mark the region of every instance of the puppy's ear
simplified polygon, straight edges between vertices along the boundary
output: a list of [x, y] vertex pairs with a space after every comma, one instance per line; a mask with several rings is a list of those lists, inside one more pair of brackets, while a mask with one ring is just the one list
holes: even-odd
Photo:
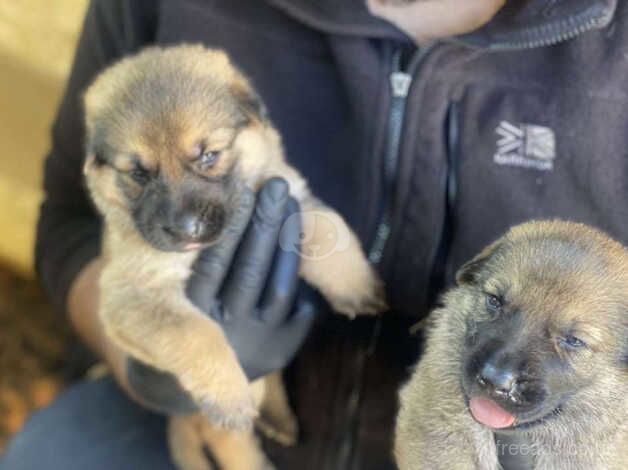
[[231, 83], [231, 91], [237, 100], [246, 116], [259, 121], [266, 121], [268, 118], [266, 107], [259, 95], [254, 91], [246, 79], [242, 77], [238, 77]]
[[497, 241], [485, 248], [474, 258], [462, 265], [457, 272], [455, 277], [457, 285], [474, 284], [479, 280], [479, 274], [486, 264], [486, 263], [496, 251], [501, 241]]

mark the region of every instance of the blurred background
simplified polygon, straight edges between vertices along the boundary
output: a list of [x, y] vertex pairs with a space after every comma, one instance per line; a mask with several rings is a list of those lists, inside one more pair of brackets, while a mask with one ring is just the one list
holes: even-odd
[[34, 233], [39, 203], [42, 197], [41, 184], [43, 159], [48, 147], [50, 126], [67, 77], [87, 0], [9, 0], [0, 2], [0, 140], [2, 152], [0, 162], [0, 453], [9, 436], [20, 428], [24, 420], [32, 410], [49, 402], [63, 385], [64, 371], [64, 352], [67, 335], [63, 323], [51, 310], [34, 277], [33, 262]]

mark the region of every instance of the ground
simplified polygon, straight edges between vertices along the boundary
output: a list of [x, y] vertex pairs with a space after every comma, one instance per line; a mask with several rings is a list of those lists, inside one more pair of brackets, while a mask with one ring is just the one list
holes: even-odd
[[11, 435], [20, 429], [25, 419], [31, 411], [48, 403], [58, 392], [62, 386], [66, 366], [65, 362], [68, 334], [61, 317], [53, 312], [37, 283], [23, 279], [8, 269], [0, 267], [0, 452]]

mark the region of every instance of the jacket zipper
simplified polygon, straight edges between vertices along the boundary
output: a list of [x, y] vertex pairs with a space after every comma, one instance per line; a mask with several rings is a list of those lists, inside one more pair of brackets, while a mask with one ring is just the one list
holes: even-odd
[[[405, 117], [406, 104], [413, 78], [413, 73], [416, 69], [423, 55], [422, 50], [415, 52], [409, 63], [408, 67], [404, 69], [402, 62], [403, 49], [399, 48], [392, 53], [391, 71], [389, 75], [389, 89], [391, 96], [390, 105], [388, 111], [388, 123], [385, 152], [383, 164], [383, 187], [377, 227], [369, 252], [369, 260], [374, 264], [380, 263], [391, 229], [390, 225], [393, 207], [394, 185], [396, 179], [401, 138]], [[382, 326], [382, 320], [379, 316], [372, 325], [368, 347], [359, 355], [358, 363], [353, 365], [354, 386], [348, 398], [347, 409], [347, 430], [344, 434], [342, 449], [339, 460], [342, 464], [337, 468], [352, 468], [353, 464], [355, 438], [359, 425], [358, 418], [359, 406], [362, 396], [365, 368], [368, 357], [372, 355], [378, 341]]]
[[386, 243], [390, 233], [391, 209], [391, 195], [397, 170], [398, 157], [407, 99], [412, 81], [412, 76], [402, 68], [402, 49], [397, 49], [392, 56], [392, 65], [389, 77], [389, 86], [391, 98], [388, 114], [388, 124], [386, 146], [383, 165], [383, 185], [382, 204], [380, 208], [380, 216], [369, 254], [369, 260], [374, 264], [378, 264], [381, 260]]
[[546, 37], [541, 37], [534, 40], [527, 41], [498, 43], [490, 47], [493, 50], [528, 49], [550, 46], [572, 39], [590, 30], [603, 27], [608, 20], [607, 16], [600, 16], [598, 17], [590, 18], [570, 29], [566, 30], [558, 29], [557, 33], [552, 36]]
[[369, 251], [369, 260], [374, 264], [379, 264], [382, 259], [391, 230], [392, 213], [394, 208], [394, 188], [397, 176], [401, 140], [405, 119], [405, 112], [410, 89], [414, 81], [415, 74], [424, 58], [433, 48], [433, 44], [428, 44], [415, 52], [408, 63], [408, 67], [403, 67], [402, 60], [402, 49], [398, 47], [392, 55], [392, 65], [389, 77], [389, 86], [391, 97], [388, 113], [388, 124], [386, 145], [383, 166], [383, 186], [380, 210], [380, 215], [373, 241]]
[[591, 30], [601, 28], [608, 24], [612, 18], [614, 11], [597, 14], [592, 13], [579, 21], [570, 20], [572, 21], [564, 20], [551, 28], [549, 34], [539, 34], [535, 39], [516, 41], [506, 41], [493, 44], [489, 46], [489, 50], [504, 50], [529, 49], [554, 45], [574, 38], [582, 34]]

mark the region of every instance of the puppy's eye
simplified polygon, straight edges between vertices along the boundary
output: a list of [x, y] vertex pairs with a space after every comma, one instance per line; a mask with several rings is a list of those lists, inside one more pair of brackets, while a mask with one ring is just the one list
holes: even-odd
[[495, 317], [500, 314], [503, 306], [503, 302], [501, 298], [495, 295], [491, 294], [486, 294], [486, 307], [488, 311], [491, 316]]
[[133, 180], [139, 184], [143, 185], [147, 183], [150, 177], [150, 176], [149, 172], [145, 169], [139, 166], [137, 166], [132, 170], [131, 170], [129, 174]]
[[558, 341], [561, 346], [567, 349], [579, 349], [585, 347], [586, 343], [578, 337], [571, 335], [566, 335], [559, 338]]
[[204, 151], [201, 155], [196, 162], [196, 167], [198, 171], [205, 172], [212, 168], [217, 162], [220, 156], [221, 152], [219, 151]]

